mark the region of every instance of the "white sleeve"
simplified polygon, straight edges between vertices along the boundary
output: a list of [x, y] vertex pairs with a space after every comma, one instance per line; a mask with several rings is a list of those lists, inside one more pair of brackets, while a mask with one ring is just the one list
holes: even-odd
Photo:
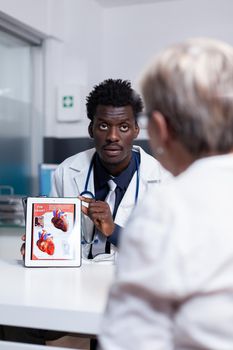
[[[127, 225], [127, 229], [122, 233], [122, 238], [119, 255], [116, 281], [111, 290], [109, 300], [103, 322], [101, 334], [99, 340], [101, 350], [133, 350], [137, 349], [148, 350], [172, 350], [172, 300], [176, 295], [176, 288], [179, 295], [179, 281], [171, 281], [171, 287], [169, 277], [173, 272], [170, 268], [173, 264], [170, 249], [166, 244], [169, 236], [169, 226], [171, 223], [169, 219], [158, 202], [158, 196], [156, 200], [151, 193], [143, 204], [138, 206]], [[167, 264], [167, 258], [169, 258], [171, 263]], [[157, 202], [156, 209], [154, 203]]]

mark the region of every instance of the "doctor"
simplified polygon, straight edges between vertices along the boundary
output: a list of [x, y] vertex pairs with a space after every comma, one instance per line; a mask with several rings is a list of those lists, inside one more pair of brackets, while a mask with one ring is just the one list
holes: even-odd
[[[103, 260], [111, 260], [118, 245], [120, 230], [125, 224], [137, 201], [142, 200], [149, 187], [156, 185], [161, 181], [161, 169], [158, 162], [139, 147], [133, 146], [133, 142], [139, 134], [139, 127], [136, 118], [143, 108], [141, 99], [132, 88], [129, 81], [108, 79], [94, 87], [87, 98], [87, 115], [90, 120], [88, 129], [90, 137], [94, 140], [95, 148], [77, 154], [66, 159], [56, 170], [52, 187], [51, 196], [67, 197], [72, 196], [79, 196], [83, 203], [82, 208], [83, 217], [82, 226], [83, 259]], [[115, 201], [112, 212], [109, 205], [105, 200], [109, 191], [108, 182], [111, 178], [115, 185]]]

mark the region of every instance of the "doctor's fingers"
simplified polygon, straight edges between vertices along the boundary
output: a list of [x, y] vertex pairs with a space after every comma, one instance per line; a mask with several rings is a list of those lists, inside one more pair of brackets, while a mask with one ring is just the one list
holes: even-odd
[[105, 222], [111, 225], [113, 225], [113, 218], [110, 210], [109, 209], [107, 210], [101, 210], [90, 212], [88, 216], [93, 221], [96, 226], [101, 225]]
[[83, 202], [88, 203], [92, 203], [96, 201], [94, 198], [88, 198], [84, 196], [78, 196], [79, 199]]
[[81, 210], [84, 215], [88, 215], [88, 207], [87, 207], [83, 205], [81, 206]]
[[98, 201], [93, 202], [89, 203], [89, 206], [82, 205], [81, 208], [83, 214], [91, 218], [92, 220], [92, 215], [95, 213], [106, 213], [107, 215], [111, 215], [111, 212], [109, 206], [106, 202]]
[[91, 203], [89, 204], [88, 211], [89, 214], [98, 213], [110, 213], [110, 208], [108, 204], [108, 203], [101, 201], [97, 201], [93, 203]]
[[90, 217], [93, 214], [91, 213], [99, 212], [97, 213], [108, 211], [108, 210], [110, 211], [108, 204], [106, 202], [106, 206], [105, 204], [103, 205], [98, 205], [100, 204], [94, 205], [90, 205], [87, 207], [84, 205], [81, 206], [81, 210], [83, 214]]
[[[25, 256], [25, 243], [24, 243], [21, 245], [20, 252], [21, 253], [23, 260]], [[25, 242], [26, 238], [26, 234], [24, 234], [21, 236], [21, 240], [24, 242]]]
[[92, 219], [94, 224], [98, 230], [108, 237], [109, 236], [113, 233], [115, 226], [112, 216], [110, 215], [96, 213], [93, 217]]
[[94, 220], [96, 219], [103, 220], [107, 220], [105, 219], [112, 220], [112, 215], [110, 211], [111, 210], [98, 210], [96, 211], [89, 211], [89, 217]]
[[25, 258], [25, 244], [24, 242], [21, 246], [20, 251], [21, 254], [23, 259]]

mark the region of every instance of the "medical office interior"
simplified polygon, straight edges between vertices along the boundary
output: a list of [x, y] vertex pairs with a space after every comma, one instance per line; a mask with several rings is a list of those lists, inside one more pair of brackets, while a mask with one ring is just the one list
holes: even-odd
[[[0, 145], [0, 259], [21, 259], [20, 251], [21, 235], [25, 229], [24, 215], [21, 199], [26, 196], [48, 195], [50, 177], [56, 166], [69, 156], [91, 147], [92, 143], [87, 131], [88, 123], [85, 108], [85, 98], [94, 85], [108, 78], [120, 78], [130, 80], [137, 91], [137, 78], [142, 69], [152, 56], [168, 45], [187, 38], [204, 36], [220, 39], [233, 45], [233, 29], [232, 22], [233, 4], [232, 0], [0, 0]], [[142, 129], [136, 142], [150, 152], [147, 140], [147, 133], [142, 124]]]

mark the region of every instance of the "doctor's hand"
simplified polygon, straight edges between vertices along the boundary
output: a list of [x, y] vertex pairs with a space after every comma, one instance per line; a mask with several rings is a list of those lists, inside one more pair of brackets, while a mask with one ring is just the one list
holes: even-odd
[[24, 233], [21, 238], [24, 243], [21, 245], [20, 251], [23, 259], [25, 258], [25, 244], [26, 236]]
[[82, 205], [81, 209], [83, 214], [87, 215], [93, 222], [97, 229], [105, 235], [106, 237], [111, 236], [114, 230], [115, 226], [111, 212], [108, 203], [107, 203], [103, 201], [96, 201], [95, 199], [83, 197], [84, 196], [79, 196], [78, 198], [83, 202], [89, 204], [88, 207], [84, 205]]

